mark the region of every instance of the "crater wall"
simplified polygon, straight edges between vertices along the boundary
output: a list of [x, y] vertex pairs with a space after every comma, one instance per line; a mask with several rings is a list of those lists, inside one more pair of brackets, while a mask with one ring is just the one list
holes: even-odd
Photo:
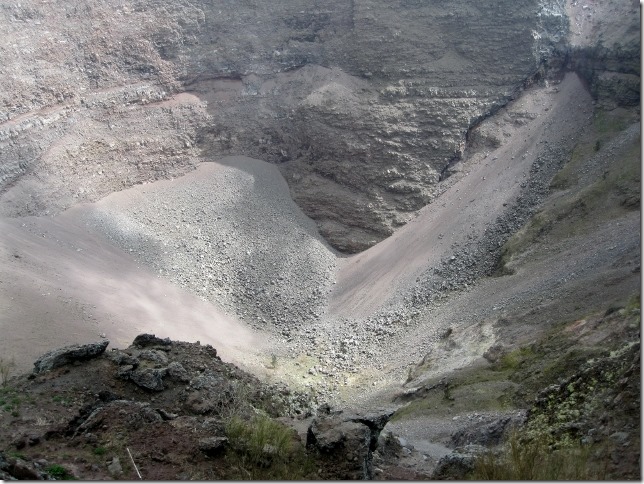
[[510, 100], [525, 83], [566, 62], [569, 26], [565, 2], [554, 0], [471, 1], [299, 0], [269, 3], [255, 0], [203, 2], [171, 1], [92, 1], [81, 4], [69, 1], [50, 3], [31, 1], [0, 6], [0, 34], [6, 40], [0, 48], [0, 73], [5, 87], [0, 94], [0, 213], [11, 216], [56, 213], [78, 202], [92, 201], [133, 184], [182, 175], [200, 162], [237, 153], [278, 164], [294, 198], [333, 246], [344, 252], [358, 252], [383, 239], [436, 196], [436, 184], [463, 152], [469, 128]]

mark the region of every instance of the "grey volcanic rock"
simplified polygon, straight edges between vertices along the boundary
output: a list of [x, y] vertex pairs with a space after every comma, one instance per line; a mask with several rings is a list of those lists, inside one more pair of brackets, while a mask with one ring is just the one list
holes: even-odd
[[323, 418], [325, 419], [317, 419], [309, 428], [307, 436], [307, 445], [315, 448], [323, 452], [333, 452], [344, 447], [347, 440], [357, 439], [359, 441], [364, 441], [366, 435], [368, 438], [368, 432], [364, 425], [357, 422], [344, 422], [333, 419]]
[[114, 477], [120, 476], [123, 474], [123, 470], [118, 457], [114, 457], [110, 463], [107, 467], [108, 470], [110, 474]]
[[566, 8], [570, 21], [571, 29], [570, 42], [571, 46], [570, 65], [586, 79], [594, 96], [600, 104], [609, 109], [621, 106], [638, 106], [640, 101], [641, 66], [640, 9], [639, 2], [631, 1], [622, 2], [602, 2], [598, 4], [587, 4], [583, 2], [569, 2]]
[[441, 458], [437, 464], [431, 477], [434, 480], [464, 480], [470, 472], [474, 470], [476, 457], [475, 455], [469, 453], [453, 452]]
[[125, 365], [119, 366], [118, 371], [117, 369], [116, 376], [119, 378], [126, 380], [128, 380], [131, 376], [135, 368], [134, 365], [127, 364]]
[[107, 355], [107, 356], [111, 361], [120, 366], [129, 365], [133, 367], [138, 366], [139, 362], [136, 358], [122, 351], [113, 348]]
[[190, 378], [187, 372], [181, 363], [177, 362], [171, 362], [167, 368], [168, 376], [179, 381], [184, 382], [189, 382]]
[[140, 359], [145, 360], [162, 365], [168, 365], [168, 359], [166, 355], [162, 352], [155, 350], [145, 350], [140, 353], [139, 356]]
[[378, 441], [380, 434], [396, 410], [391, 409], [383, 413], [368, 414], [363, 416], [359, 415], [347, 417], [344, 417], [354, 422], [364, 424], [371, 430], [371, 434], [369, 446], [372, 451], [375, 450], [378, 445]]
[[358, 422], [346, 421], [336, 417], [321, 417], [315, 420], [308, 429], [306, 446], [310, 449], [315, 449], [325, 455], [335, 458], [339, 467], [346, 467], [346, 479], [362, 479], [367, 478], [370, 465], [370, 453], [369, 445], [371, 434], [367, 426]]
[[4, 456], [0, 456], [0, 477], [8, 481], [13, 480], [44, 480], [48, 477], [45, 473], [38, 470], [32, 462], [27, 462], [20, 458], [10, 458], [6, 459]]
[[159, 369], [145, 368], [147, 369], [137, 369], [131, 372], [129, 379], [137, 385], [148, 390], [157, 391], [162, 391], [165, 387], [162, 379], [167, 375], [168, 371], [167, 368]]
[[[217, 163], [204, 164], [192, 173], [171, 182], [161, 182], [114, 194], [97, 203], [85, 220], [124, 250], [175, 283], [220, 304], [251, 324], [262, 327], [273, 324], [281, 333], [317, 318], [325, 311], [327, 293], [332, 289], [336, 260], [336, 254], [320, 237], [313, 222], [305, 216], [290, 197], [288, 187], [277, 168], [268, 163], [243, 157], [225, 157]], [[150, 335], [139, 335], [133, 343], [141, 347], [153, 346], [163, 350], [163, 340]], [[146, 196], [136, 195], [142, 190]]]
[[383, 239], [435, 196], [434, 188], [446, 167], [462, 156], [468, 129], [514, 96], [526, 80], [561, 64], [565, 58], [568, 21], [560, 2], [531, 0], [476, 3], [464, 0], [445, 2], [403, 1], [395, 6], [384, 0], [314, 2], [310, 0], [269, 3], [255, 1], [224, 3], [166, 1], [109, 6], [99, 1], [85, 2], [82, 7], [66, 2], [56, 6], [29, 1], [0, 8], [0, 33], [6, 41], [0, 49], [0, 66], [5, 88], [0, 96], [0, 214], [15, 215], [56, 213], [78, 202], [90, 201], [134, 184], [181, 175], [203, 160], [230, 154], [242, 154], [279, 164], [297, 203], [318, 223], [321, 232], [335, 248], [348, 252], [360, 251]]
[[335, 460], [338, 467], [335, 472], [341, 468], [345, 479], [373, 479], [373, 451], [377, 449], [380, 433], [393, 413], [387, 412], [382, 414], [365, 415], [367, 416], [334, 414], [320, 416], [313, 420], [307, 432], [306, 446], [310, 449], [315, 449]]
[[103, 353], [109, 344], [109, 341], [103, 341], [101, 342], [93, 343], [82, 345], [72, 345], [68, 346], [48, 352], [43, 355], [34, 362], [34, 373], [38, 374], [47, 371], [63, 366], [71, 364], [77, 361], [85, 361], [97, 357]]
[[11, 480], [12, 477], [9, 473], [10, 465], [8, 461], [6, 459], [3, 453], [0, 453], [0, 478], [3, 480]]
[[452, 444], [456, 447], [474, 444], [489, 447], [495, 446], [501, 444], [508, 431], [513, 428], [517, 428], [525, 423], [526, 416], [523, 412], [518, 415], [505, 416], [490, 422], [486, 422], [482, 424], [474, 424], [458, 431], [451, 438]]
[[225, 450], [225, 445], [228, 441], [228, 438], [224, 437], [209, 437], [200, 439], [198, 443], [199, 449], [207, 455], [212, 456], [219, 454]]

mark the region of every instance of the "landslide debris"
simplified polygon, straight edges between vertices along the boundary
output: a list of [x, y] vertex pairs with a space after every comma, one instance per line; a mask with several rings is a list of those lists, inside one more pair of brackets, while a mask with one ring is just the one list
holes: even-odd
[[205, 299], [217, 304], [258, 329], [268, 329], [286, 336], [319, 319], [326, 310], [328, 295], [335, 279], [336, 253], [319, 235], [314, 224], [291, 199], [284, 179], [275, 167], [262, 161], [239, 156], [222, 158], [215, 164], [202, 165], [195, 171], [179, 179], [146, 186], [111, 195], [98, 203], [83, 214], [84, 223], [161, 276]]

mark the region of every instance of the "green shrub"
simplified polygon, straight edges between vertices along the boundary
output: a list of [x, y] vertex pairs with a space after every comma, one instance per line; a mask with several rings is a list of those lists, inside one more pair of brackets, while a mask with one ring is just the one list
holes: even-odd
[[603, 479], [602, 470], [591, 462], [592, 446], [586, 446], [576, 443], [566, 447], [554, 449], [548, 443], [548, 439], [543, 435], [532, 438], [521, 438], [518, 431], [514, 431], [510, 435], [500, 453], [488, 452], [480, 456], [476, 461], [474, 470], [468, 477], [474, 480], [588, 480]]
[[64, 397], [60, 395], [55, 395], [52, 397], [52, 401], [63, 406], [69, 406], [70, 404], [70, 402]]
[[75, 480], [74, 476], [72, 476], [66, 468], [58, 464], [54, 464], [46, 468], [46, 470], [49, 475], [57, 480]]
[[625, 308], [628, 313], [634, 313], [639, 314], [639, 312], [641, 305], [640, 300], [640, 296], [639, 294], [635, 294], [629, 298], [628, 302]]
[[289, 452], [291, 446], [292, 436], [291, 430], [266, 416], [256, 416], [248, 423], [235, 416], [231, 419], [226, 427], [226, 433], [232, 446], [246, 453], [251, 463], [258, 464], [265, 462], [268, 456], [280, 458]]
[[9, 359], [5, 359], [0, 356], [0, 380], [3, 387], [6, 387], [11, 373], [16, 366], [14, 358]]
[[11, 414], [12, 416], [17, 417], [19, 416], [20, 405], [22, 401], [19, 395], [17, 395], [15, 390], [8, 387], [2, 387], [0, 394], [4, 395], [0, 399], [0, 407], [6, 412]]
[[232, 452], [228, 453], [227, 458], [232, 465], [233, 473], [233, 478], [250, 479], [267, 479], [290, 480], [304, 479], [312, 469], [312, 462], [299, 442], [295, 442], [295, 435], [293, 430], [278, 422], [264, 415], [257, 415], [249, 423], [236, 416], [231, 417], [226, 426], [226, 432]]

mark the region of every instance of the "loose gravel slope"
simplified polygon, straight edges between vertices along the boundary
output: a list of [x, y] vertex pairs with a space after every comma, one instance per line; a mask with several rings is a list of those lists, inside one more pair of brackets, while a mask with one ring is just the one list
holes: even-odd
[[244, 157], [228, 157], [216, 163], [206, 163], [182, 178], [139, 186], [110, 195], [97, 203], [79, 205], [56, 217], [29, 217], [1, 220], [4, 236], [1, 241], [6, 279], [0, 287], [0, 301], [4, 309], [0, 321], [5, 337], [0, 346], [3, 355], [14, 355], [21, 370], [27, 370], [34, 359], [50, 347], [107, 337], [117, 346], [144, 330], [177, 339], [193, 341], [200, 339], [216, 346], [223, 356], [245, 365], [253, 363], [255, 354], [270, 355], [271, 335], [287, 335], [300, 326], [318, 318], [325, 311], [327, 295], [333, 283], [336, 255], [317, 233], [314, 223], [291, 200], [287, 185], [274, 165]]
[[326, 297], [333, 282], [336, 255], [318, 235], [314, 223], [306, 217], [290, 198], [287, 185], [276, 167], [265, 162], [238, 156], [203, 164], [195, 171], [178, 179], [146, 185], [110, 195], [91, 208], [86, 217], [87, 224], [160, 274], [206, 300], [215, 301], [250, 324], [262, 329], [272, 326], [296, 327], [320, 316], [326, 308]]

